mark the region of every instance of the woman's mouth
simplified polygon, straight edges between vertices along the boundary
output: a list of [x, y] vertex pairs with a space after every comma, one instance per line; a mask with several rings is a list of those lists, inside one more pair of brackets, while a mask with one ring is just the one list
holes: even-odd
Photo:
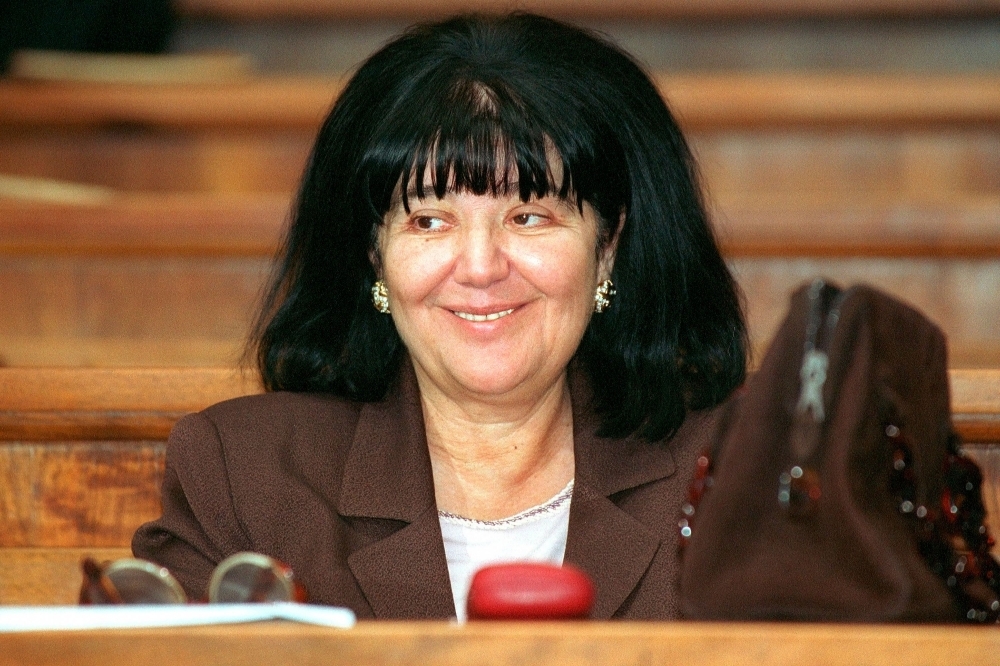
[[514, 311], [514, 307], [509, 309], [487, 314], [476, 314], [459, 311], [451, 311], [458, 317], [471, 322], [484, 322], [497, 320], [510, 314]]

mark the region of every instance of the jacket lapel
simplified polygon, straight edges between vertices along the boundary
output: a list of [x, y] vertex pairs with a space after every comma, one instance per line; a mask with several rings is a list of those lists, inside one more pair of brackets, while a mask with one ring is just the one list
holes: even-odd
[[593, 580], [596, 590], [595, 604], [591, 617], [595, 619], [610, 619], [638, 585], [661, 545], [660, 538], [651, 532], [640, 522], [617, 506], [612, 498], [617, 493], [674, 475], [677, 466], [666, 443], [650, 443], [638, 438], [613, 439], [597, 437], [600, 422], [590, 406], [591, 394], [583, 379], [577, 375], [572, 383], [576, 477], [572, 502], [565, 561], [585, 571]]
[[[346, 464], [338, 510], [341, 515], [377, 523], [382, 536], [363, 544], [348, 556], [347, 562], [376, 618], [426, 618], [455, 616], [455, 611], [435, 499], [432, 473], [416, 379], [409, 362], [403, 362], [399, 383], [384, 402], [364, 404]], [[592, 412], [590, 388], [580, 373], [571, 371], [576, 469], [565, 560], [591, 575], [597, 590], [593, 619], [610, 619], [639, 583], [660, 547], [660, 539], [612, 501], [614, 494], [674, 475], [677, 466], [665, 443], [649, 443], [637, 438], [613, 439], [597, 437], [599, 418]]]
[[432, 504], [414, 521], [383, 539], [374, 542], [350, 555], [347, 561], [376, 618], [413, 619], [446, 618], [456, 616], [436, 507]]
[[404, 361], [398, 385], [384, 402], [367, 404], [362, 408], [352, 447], [347, 459], [338, 510], [343, 515], [379, 524], [378, 532], [388, 535], [363, 545], [348, 556], [347, 562], [376, 618], [424, 618], [453, 616], [455, 612], [446, 560], [436, 507], [431, 466], [425, 436], [421, 405], [415, 377], [409, 363]]

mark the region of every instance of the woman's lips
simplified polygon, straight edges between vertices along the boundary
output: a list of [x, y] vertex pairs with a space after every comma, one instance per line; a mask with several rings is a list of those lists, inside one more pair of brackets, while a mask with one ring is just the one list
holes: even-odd
[[485, 314], [478, 314], [461, 311], [452, 310], [453, 314], [464, 320], [472, 322], [480, 322], [493, 321], [511, 314], [515, 308], [510, 308], [508, 309], [502, 310]]

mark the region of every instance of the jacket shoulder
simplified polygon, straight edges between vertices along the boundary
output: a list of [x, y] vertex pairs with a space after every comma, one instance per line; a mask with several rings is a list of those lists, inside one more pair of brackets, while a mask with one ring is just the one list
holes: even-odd
[[282, 391], [243, 396], [220, 402], [200, 412], [222, 432], [246, 430], [256, 433], [258, 437], [275, 430], [284, 430], [291, 427], [308, 430], [350, 426], [356, 424], [362, 404], [327, 394], [286, 392]]
[[[201, 412], [187, 416], [174, 427], [168, 448], [168, 461], [184, 455], [185, 449], [196, 458], [207, 454], [207, 449], [216, 447], [226, 462], [231, 477], [252, 472], [259, 473], [262, 468], [276, 469], [291, 466], [306, 470], [318, 464], [339, 468], [346, 457], [353, 439], [362, 405], [330, 395], [310, 393], [274, 392], [236, 398], [212, 405]], [[206, 446], [207, 440], [215, 440], [215, 446]]]

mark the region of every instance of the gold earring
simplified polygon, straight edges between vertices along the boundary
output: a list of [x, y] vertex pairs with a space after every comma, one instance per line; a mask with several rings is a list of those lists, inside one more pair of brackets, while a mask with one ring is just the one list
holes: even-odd
[[377, 311], [383, 314], [390, 314], [390, 310], [386, 285], [382, 280], [377, 280], [373, 285], [371, 289], [372, 300], [374, 306]]
[[616, 293], [613, 282], [609, 279], [601, 282], [596, 289], [594, 297], [594, 309], [595, 313], [602, 313], [611, 305], [611, 299]]

